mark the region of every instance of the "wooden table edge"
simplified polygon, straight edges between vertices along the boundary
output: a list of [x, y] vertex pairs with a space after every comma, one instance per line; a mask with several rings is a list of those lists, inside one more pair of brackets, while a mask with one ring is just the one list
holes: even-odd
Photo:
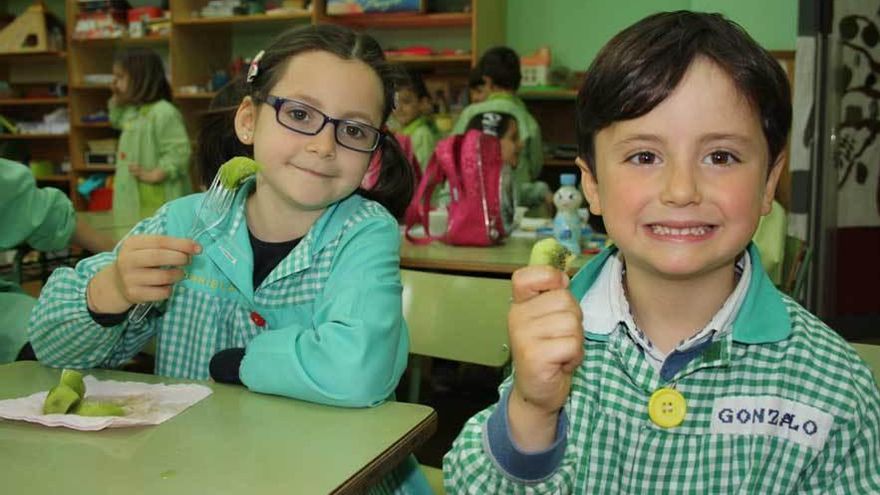
[[461, 261], [418, 259], [401, 257], [400, 266], [405, 269], [418, 269], [440, 271], [451, 271], [472, 272], [493, 273], [510, 275], [524, 265], [514, 264], [486, 263]]
[[377, 483], [387, 474], [401, 463], [412, 452], [433, 435], [437, 428], [437, 413], [433, 409], [430, 414], [414, 427], [397, 443], [387, 449], [362, 468], [331, 493], [336, 494], [345, 494], [362, 493]]

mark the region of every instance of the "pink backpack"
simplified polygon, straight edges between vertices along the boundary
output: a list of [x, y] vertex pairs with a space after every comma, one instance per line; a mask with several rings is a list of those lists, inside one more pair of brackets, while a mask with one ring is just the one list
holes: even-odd
[[[451, 245], [488, 246], [501, 242], [511, 232], [515, 208], [515, 187], [510, 166], [502, 163], [499, 139], [477, 130], [469, 130], [464, 134], [451, 136], [439, 141], [405, 216], [407, 240], [419, 244], [425, 244], [438, 239]], [[433, 236], [429, 230], [430, 201], [435, 188], [445, 180], [449, 185], [450, 200], [447, 209], [447, 232], [440, 236]], [[423, 225], [426, 237], [414, 237], [411, 230], [417, 225]]]

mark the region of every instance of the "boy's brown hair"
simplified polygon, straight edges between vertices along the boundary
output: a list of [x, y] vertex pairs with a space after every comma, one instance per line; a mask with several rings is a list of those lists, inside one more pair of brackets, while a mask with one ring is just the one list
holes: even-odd
[[785, 147], [791, 124], [791, 96], [788, 80], [780, 64], [737, 24], [718, 14], [677, 11], [652, 15], [625, 29], [604, 46], [588, 69], [576, 100], [576, 136], [579, 155], [595, 175], [594, 140], [596, 133], [616, 122], [637, 118], [650, 112], [675, 90], [695, 58], [702, 56], [712, 60], [730, 76], [739, 90], [753, 106], [759, 117], [768, 146], [770, 165], [774, 163]]

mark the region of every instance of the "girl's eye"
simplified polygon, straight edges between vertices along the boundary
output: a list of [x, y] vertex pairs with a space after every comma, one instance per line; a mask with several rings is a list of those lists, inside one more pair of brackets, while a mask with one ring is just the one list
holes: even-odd
[[645, 151], [641, 151], [627, 158], [627, 161], [632, 164], [639, 165], [652, 165], [657, 163], [660, 159], [653, 152]]
[[307, 110], [303, 109], [296, 109], [296, 108], [289, 111], [288, 114], [293, 120], [298, 121], [304, 121], [309, 120], [310, 114]]
[[346, 124], [344, 128], [345, 134], [349, 137], [357, 139], [363, 139], [366, 135], [366, 134], [363, 128], [357, 125], [351, 124]]
[[703, 159], [703, 163], [709, 165], [731, 165], [735, 163], [739, 163], [741, 161], [731, 153], [726, 151], [717, 150], [710, 153]]

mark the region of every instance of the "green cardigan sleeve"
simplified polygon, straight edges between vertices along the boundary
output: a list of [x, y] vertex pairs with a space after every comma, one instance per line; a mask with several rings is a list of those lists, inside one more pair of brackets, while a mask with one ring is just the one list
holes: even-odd
[[38, 188], [29, 168], [19, 163], [0, 158], [0, 223], [3, 227], [0, 237], [0, 245], [5, 248], [10, 248], [22, 243], [26, 243], [35, 249], [43, 251], [59, 250], [67, 247], [76, 225], [74, 209], [69, 199], [60, 190], [53, 188]]

